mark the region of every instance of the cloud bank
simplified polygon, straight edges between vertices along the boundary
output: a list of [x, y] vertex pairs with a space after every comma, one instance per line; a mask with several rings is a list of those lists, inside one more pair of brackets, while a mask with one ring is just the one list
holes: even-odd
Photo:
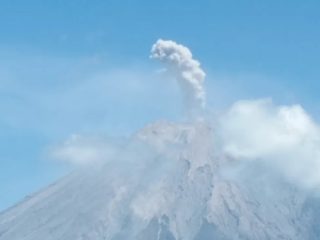
[[196, 111], [205, 107], [206, 101], [206, 97], [205, 90], [203, 84], [205, 76], [205, 72], [201, 69], [200, 64], [197, 60], [193, 59], [192, 53], [188, 48], [173, 41], [169, 40], [164, 40], [160, 39], [152, 46], [151, 53], [151, 58], [157, 59], [164, 63], [168, 69], [168, 70], [172, 71], [175, 77], [178, 81], [180, 85], [184, 95], [186, 106], [190, 111]]

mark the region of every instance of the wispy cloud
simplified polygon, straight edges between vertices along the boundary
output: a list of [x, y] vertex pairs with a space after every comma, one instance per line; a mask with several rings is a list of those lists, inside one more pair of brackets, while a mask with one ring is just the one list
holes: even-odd
[[0, 123], [17, 128], [28, 128], [51, 137], [55, 135], [59, 137], [82, 131], [104, 131], [119, 134], [126, 134], [133, 131], [137, 128], [142, 127], [145, 123], [161, 117], [176, 117], [181, 103], [176, 96], [179, 92], [176, 85], [172, 82], [165, 83], [159, 74], [142, 66], [138, 67], [129, 66], [115, 67], [108, 63], [92, 57], [77, 59], [58, 58], [52, 57], [23, 56], [16, 55], [7, 57], [12, 60], [6, 62], [0, 59], [4, 63], [0, 68], [0, 93], [0, 106], [1, 114]]
[[91, 166], [95, 165], [109, 161], [114, 160], [116, 154], [119, 150], [119, 148], [114, 141], [108, 140], [105, 138], [101, 138], [89, 136], [85, 137], [80, 135], [75, 134], [70, 136], [67, 140], [60, 144], [51, 148], [49, 153], [51, 157], [56, 160], [64, 162], [69, 163], [76, 166]]

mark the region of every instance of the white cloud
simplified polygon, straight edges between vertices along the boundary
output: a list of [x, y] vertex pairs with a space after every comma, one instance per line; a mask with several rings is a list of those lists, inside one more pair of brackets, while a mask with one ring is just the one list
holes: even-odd
[[275, 106], [270, 99], [262, 99], [264, 100], [242, 101], [236, 102], [226, 114], [221, 117], [220, 121], [219, 132], [222, 139], [223, 152], [235, 159], [240, 160], [261, 160], [270, 163], [285, 174], [289, 179], [307, 187], [316, 187], [320, 185], [320, 128], [304, 110], [301, 106], [297, 105], [287, 106]]

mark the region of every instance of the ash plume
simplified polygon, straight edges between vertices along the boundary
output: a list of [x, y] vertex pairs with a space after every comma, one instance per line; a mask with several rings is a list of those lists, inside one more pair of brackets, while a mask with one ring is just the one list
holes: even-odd
[[165, 64], [168, 70], [172, 72], [174, 76], [177, 80], [182, 90], [186, 107], [190, 113], [191, 112], [198, 111], [204, 108], [206, 103], [206, 97], [205, 90], [203, 85], [205, 77], [205, 72], [201, 69], [199, 61], [195, 60], [192, 55], [191, 51], [186, 47], [173, 41], [169, 40], [164, 40], [160, 39], [152, 46], [151, 53], [151, 58], [159, 60]]

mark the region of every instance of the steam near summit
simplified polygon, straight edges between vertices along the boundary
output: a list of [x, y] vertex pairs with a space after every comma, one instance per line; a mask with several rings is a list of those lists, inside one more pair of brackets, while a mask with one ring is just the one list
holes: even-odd
[[180, 85], [184, 95], [186, 107], [191, 111], [196, 111], [205, 107], [206, 101], [206, 97], [205, 90], [203, 84], [206, 75], [204, 71], [201, 69], [199, 61], [195, 60], [192, 55], [191, 51], [186, 47], [173, 41], [169, 40], [164, 40], [160, 39], [152, 46], [151, 53], [151, 58], [157, 59], [164, 63], [168, 70], [172, 72]]

